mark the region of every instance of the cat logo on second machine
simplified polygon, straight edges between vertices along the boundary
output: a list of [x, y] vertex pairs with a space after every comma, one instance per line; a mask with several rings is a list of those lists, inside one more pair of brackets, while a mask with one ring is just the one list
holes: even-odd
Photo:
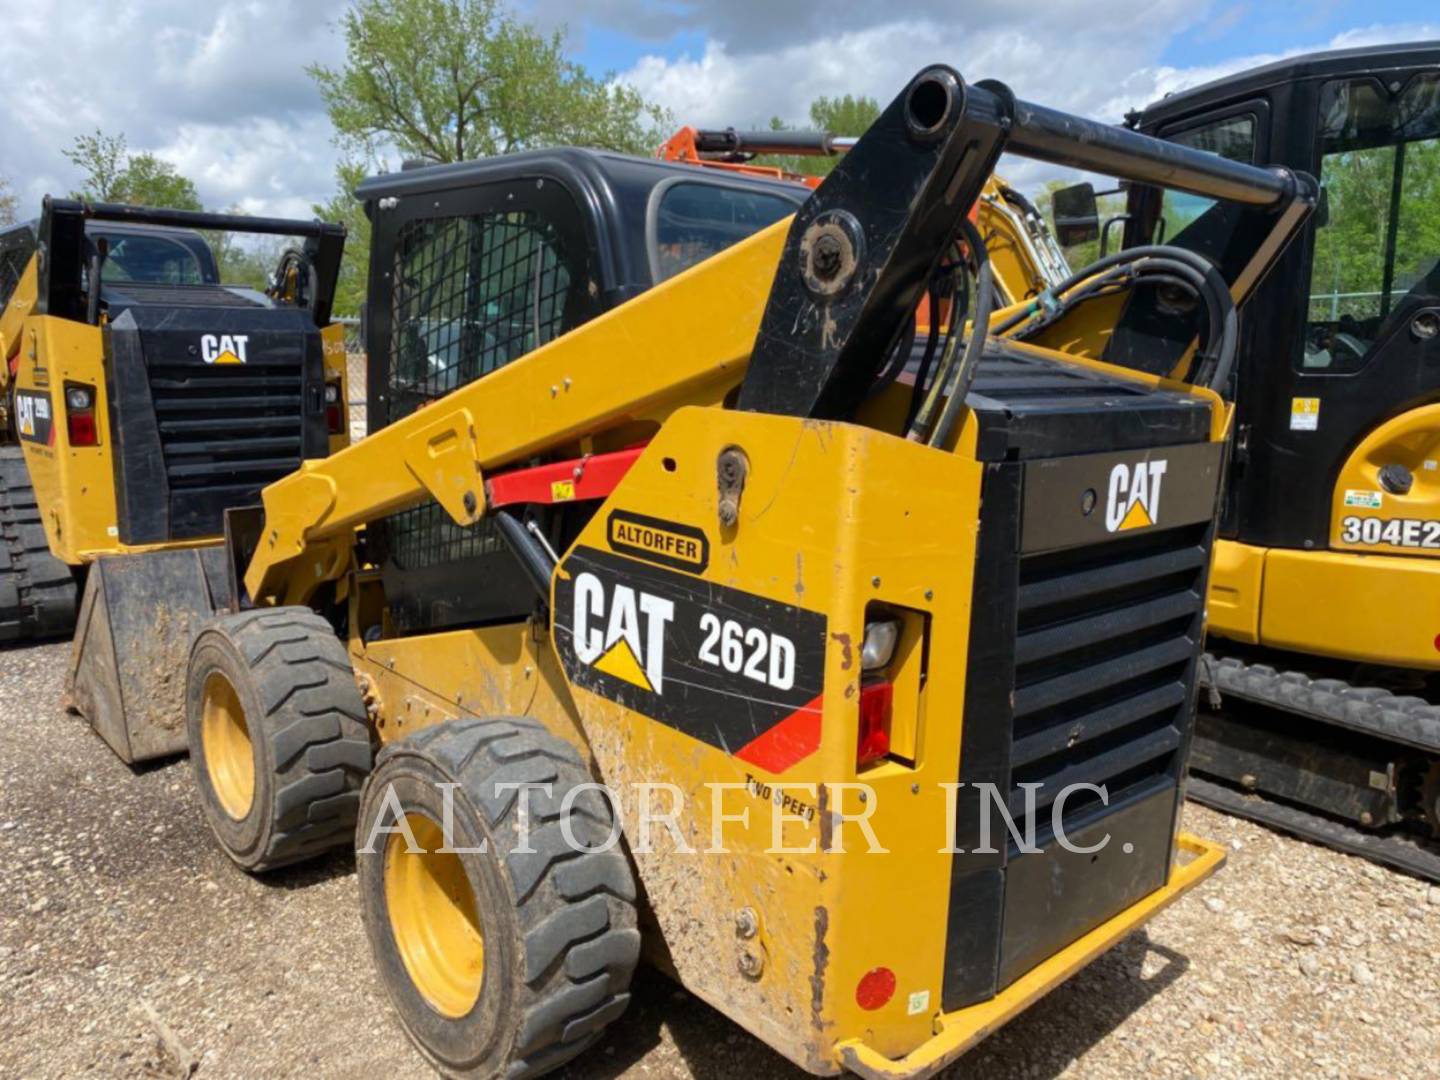
[[1140, 461], [1130, 466], [1123, 463], [1115, 465], [1110, 472], [1106, 510], [1106, 528], [1111, 533], [1153, 526], [1158, 522], [1162, 481], [1169, 465], [1166, 459]]

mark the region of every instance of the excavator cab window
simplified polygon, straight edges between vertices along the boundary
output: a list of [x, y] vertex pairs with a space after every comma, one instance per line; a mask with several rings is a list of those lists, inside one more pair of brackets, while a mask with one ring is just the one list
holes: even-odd
[[[1256, 117], [1249, 112], [1206, 122], [1186, 130], [1164, 136], [1167, 140], [1217, 155], [1230, 160], [1253, 164], [1256, 144]], [[1163, 195], [1159, 229], [1154, 239], [1154, 243], [1167, 243], [1180, 236], [1209, 210], [1216, 205], [1215, 201], [1201, 196], [1168, 189]]]
[[1299, 360], [1302, 370], [1319, 374], [1351, 374], [1364, 367], [1397, 318], [1409, 318], [1415, 301], [1433, 303], [1440, 294], [1440, 75], [1428, 73], [1415, 76], [1402, 86], [1372, 78], [1333, 81], [1322, 87], [1319, 112], [1320, 178], [1328, 206], [1327, 220], [1316, 229], [1308, 296], [1306, 330]]

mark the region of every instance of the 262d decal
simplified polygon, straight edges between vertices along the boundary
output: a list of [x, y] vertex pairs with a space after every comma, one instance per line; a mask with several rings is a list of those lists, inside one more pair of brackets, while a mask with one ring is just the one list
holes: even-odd
[[556, 583], [556, 644], [569, 679], [576, 684], [771, 772], [780, 773], [819, 748], [826, 622], [821, 614], [625, 557], [582, 546], [568, 558]]

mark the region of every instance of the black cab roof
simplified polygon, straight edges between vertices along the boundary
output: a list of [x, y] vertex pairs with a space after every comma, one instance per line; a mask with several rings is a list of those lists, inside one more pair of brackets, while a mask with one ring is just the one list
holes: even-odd
[[1262, 93], [1271, 87], [1307, 79], [1328, 79], [1367, 74], [1382, 76], [1388, 71], [1411, 70], [1418, 67], [1440, 66], [1440, 41], [1422, 41], [1316, 52], [1287, 58], [1170, 94], [1148, 106], [1132, 119], [1135, 126], [1147, 132], [1168, 119]]
[[613, 303], [644, 290], [666, 276], [655, 260], [655, 238], [660, 205], [667, 191], [682, 183], [778, 197], [797, 209], [810, 195], [810, 189], [800, 184], [597, 149], [564, 147], [520, 152], [452, 164], [413, 167], [367, 179], [354, 191], [373, 220], [388, 207], [418, 196], [448, 198], [457, 193], [489, 187], [556, 183], [573, 198], [590, 231], [587, 245], [595, 255], [601, 287]]

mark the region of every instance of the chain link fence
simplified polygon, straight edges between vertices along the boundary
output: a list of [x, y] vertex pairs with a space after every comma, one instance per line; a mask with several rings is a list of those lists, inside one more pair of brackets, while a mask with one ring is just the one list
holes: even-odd
[[367, 430], [367, 359], [360, 332], [360, 320], [356, 317], [337, 317], [333, 320], [344, 327], [347, 357], [347, 413], [351, 443], [357, 442], [365, 437]]

